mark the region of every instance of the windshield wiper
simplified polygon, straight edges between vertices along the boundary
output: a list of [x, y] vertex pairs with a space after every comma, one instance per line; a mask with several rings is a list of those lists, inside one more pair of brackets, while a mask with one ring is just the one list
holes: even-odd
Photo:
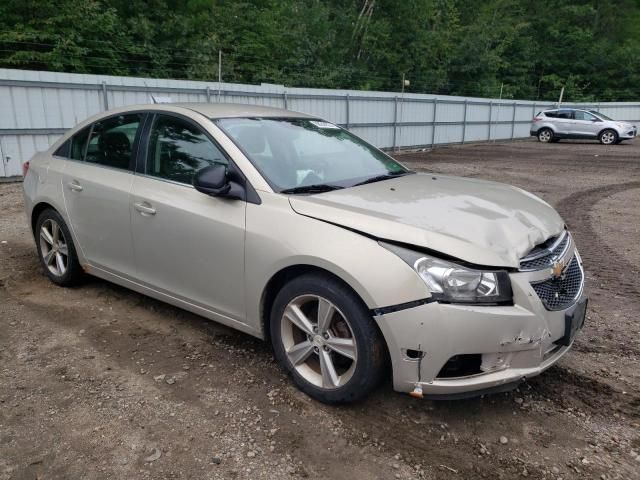
[[392, 178], [398, 177], [415, 173], [416, 172], [410, 171], [403, 171], [399, 172], [390, 172], [385, 174], [372, 177], [365, 180], [361, 182], [355, 184], [352, 186], [358, 186], [377, 182], [386, 180]]
[[280, 193], [289, 194], [319, 193], [321, 193], [341, 189], [345, 188], [339, 185], [321, 184], [314, 184], [312, 185], [301, 186], [285, 189], [280, 191]]

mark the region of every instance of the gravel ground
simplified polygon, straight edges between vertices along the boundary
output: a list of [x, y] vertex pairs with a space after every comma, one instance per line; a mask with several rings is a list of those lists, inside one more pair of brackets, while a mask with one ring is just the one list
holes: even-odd
[[586, 326], [570, 353], [554, 367], [514, 392], [461, 401], [420, 401], [394, 392], [388, 382], [360, 405], [335, 408], [316, 403], [295, 390], [274, 362], [269, 347], [260, 341], [95, 278], [74, 289], [62, 289], [49, 283], [39, 269], [34, 243], [24, 218], [20, 184], [0, 184], [0, 480], [46, 478], [217, 478], [464, 479], [468, 478], [599, 479], [640, 479], [640, 326], [637, 319], [640, 312], [640, 140], [630, 143], [607, 147], [592, 143], [567, 142], [545, 145], [527, 141], [446, 148], [397, 156], [415, 169], [502, 181], [535, 192], [559, 209], [575, 236], [586, 266], [590, 304]]

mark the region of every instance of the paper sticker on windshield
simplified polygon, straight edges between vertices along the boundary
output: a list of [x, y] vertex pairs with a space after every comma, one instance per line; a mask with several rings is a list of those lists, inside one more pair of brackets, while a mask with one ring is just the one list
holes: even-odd
[[339, 129], [341, 128], [331, 123], [323, 121], [310, 121], [310, 123], [321, 129]]

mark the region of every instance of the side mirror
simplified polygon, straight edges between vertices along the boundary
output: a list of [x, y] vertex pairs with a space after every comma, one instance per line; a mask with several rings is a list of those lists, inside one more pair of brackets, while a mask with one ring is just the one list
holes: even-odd
[[220, 164], [210, 165], [197, 171], [193, 180], [193, 185], [196, 190], [211, 196], [222, 196], [229, 192], [231, 186], [227, 178], [227, 170], [225, 166]]
[[230, 199], [245, 199], [245, 191], [241, 184], [233, 180], [233, 172], [227, 172], [227, 167], [220, 164], [210, 165], [197, 171], [193, 180], [193, 185], [196, 190], [205, 194], [216, 197], [222, 197]]

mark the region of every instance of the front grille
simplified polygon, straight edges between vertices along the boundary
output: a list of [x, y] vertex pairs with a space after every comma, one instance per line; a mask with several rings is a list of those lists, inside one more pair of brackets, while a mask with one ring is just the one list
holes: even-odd
[[539, 270], [551, 266], [554, 260], [562, 256], [568, 246], [570, 239], [570, 235], [565, 232], [559, 236], [548, 240], [543, 244], [535, 247], [529, 254], [520, 261], [520, 270], [526, 271]]
[[580, 294], [583, 284], [583, 272], [579, 263], [578, 257], [574, 256], [564, 273], [560, 278], [551, 278], [542, 282], [532, 284], [533, 288], [543, 303], [547, 310], [562, 310], [572, 305]]

